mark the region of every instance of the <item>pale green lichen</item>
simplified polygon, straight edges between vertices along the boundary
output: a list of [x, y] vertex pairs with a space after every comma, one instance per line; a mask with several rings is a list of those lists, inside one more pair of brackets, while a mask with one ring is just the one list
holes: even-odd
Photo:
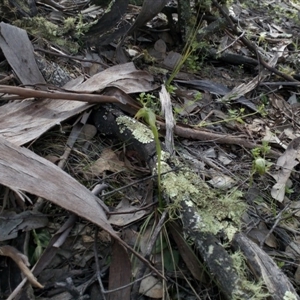
[[214, 250], [214, 246], [212, 245], [210, 245], [208, 250], [208, 254], [211, 255], [213, 254]]
[[[208, 232], [215, 235], [222, 231], [226, 234], [229, 241], [231, 240], [235, 232], [237, 232], [240, 226], [241, 217], [247, 208], [247, 205], [241, 200], [242, 194], [240, 191], [234, 189], [225, 194], [210, 187], [196, 174], [186, 167], [182, 167], [176, 172], [171, 172], [162, 176], [162, 187], [163, 193], [168, 196], [177, 207], [184, 200], [186, 205], [197, 212], [191, 218], [193, 219], [191, 224], [196, 224], [197, 229], [202, 232]], [[162, 173], [171, 170], [167, 163], [162, 162]], [[173, 157], [173, 161], [176, 166], [180, 167], [183, 165]]]
[[247, 291], [247, 299], [253, 299], [258, 300], [267, 299], [270, 295], [266, 290], [263, 281], [251, 281], [247, 279], [247, 275], [245, 272], [246, 268], [247, 270], [246, 264], [246, 260], [242, 252], [238, 251], [231, 255], [233, 266], [237, 273], [239, 274], [240, 284], [236, 286], [242, 287], [239, 290], [238, 288], [233, 292], [232, 299], [234, 300], [245, 299], [245, 291]]
[[232, 241], [233, 238], [236, 233], [237, 233], [238, 229], [237, 227], [233, 225], [228, 222], [226, 223], [228, 224], [224, 224], [225, 222], [222, 223], [226, 226], [224, 226], [224, 231], [226, 235], [227, 236], [229, 241]]
[[[184, 165], [175, 157], [171, 157], [172, 163], [179, 169], [171, 173], [171, 167], [166, 161], [170, 158], [169, 154], [162, 151], [161, 168], [161, 185], [163, 194], [172, 200], [169, 206], [169, 213], [173, 217], [179, 213], [175, 211], [180, 209], [182, 201], [185, 201], [186, 208], [194, 213], [190, 216], [192, 220], [191, 224], [195, 224], [193, 229], [203, 232], [207, 232], [215, 235], [222, 231], [227, 234], [228, 241], [231, 240], [235, 232], [239, 229], [241, 217], [248, 206], [241, 200], [242, 194], [239, 190], [233, 189], [227, 193], [215, 190], [207, 185], [198, 175]], [[128, 129], [136, 139], [142, 143], [147, 143], [154, 142], [154, 137], [152, 131], [146, 126], [134, 119], [125, 116], [121, 116], [116, 119], [121, 133]]]
[[130, 130], [135, 139], [144, 144], [154, 142], [154, 136], [152, 132], [148, 127], [134, 119], [130, 118], [126, 116], [121, 116], [116, 119], [116, 121], [120, 128], [120, 132], [123, 133], [126, 129]]
[[[201, 192], [202, 187], [208, 191], [209, 189], [207, 185], [202, 181], [198, 180], [200, 178], [189, 170], [185, 169], [181, 169], [180, 171], [176, 172], [171, 172], [163, 176], [162, 185], [165, 192], [170, 197], [174, 200], [178, 199], [179, 201], [184, 200], [190, 200], [194, 202], [196, 198], [200, 202], [204, 201], [209, 194], [203, 196], [203, 198], [200, 198]], [[162, 164], [162, 173], [169, 171], [170, 167], [166, 164]], [[179, 162], [175, 162], [175, 166], [179, 166]]]
[[289, 291], [286, 291], [284, 296], [283, 299], [284, 300], [296, 300], [298, 299], [296, 295]]
[[59, 26], [47, 20], [43, 17], [36, 17], [30, 18], [25, 18], [14, 21], [12, 24], [24, 29], [30, 33], [34, 36], [42, 37], [55, 44], [62, 47], [66, 48], [73, 53], [77, 53], [79, 48], [78, 43], [72, 41], [67, 39], [64, 35], [67, 33], [64, 26]]

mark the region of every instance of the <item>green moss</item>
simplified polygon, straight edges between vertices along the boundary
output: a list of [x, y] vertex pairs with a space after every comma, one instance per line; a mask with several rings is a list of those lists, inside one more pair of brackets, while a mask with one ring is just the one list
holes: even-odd
[[53, 23], [42, 17], [37, 16], [32, 18], [25, 18], [19, 19], [14, 21], [13, 24], [19, 27], [24, 29], [34, 36], [40, 37], [45, 39], [53, 43], [66, 49], [72, 53], [77, 53], [79, 48], [78, 43], [68, 40], [67, 36], [70, 35], [78, 39], [96, 22], [86, 23], [83, 22], [82, 15], [79, 15], [75, 17], [70, 17], [65, 19], [63, 25], [58, 25]]

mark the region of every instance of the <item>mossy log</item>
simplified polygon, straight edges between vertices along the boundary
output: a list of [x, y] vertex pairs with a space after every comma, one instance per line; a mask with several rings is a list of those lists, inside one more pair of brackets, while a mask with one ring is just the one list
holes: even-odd
[[[299, 299], [293, 287], [282, 271], [273, 262], [272, 267], [268, 272], [273, 280], [268, 280], [262, 275], [262, 271], [253, 273], [251, 268], [247, 268], [247, 260], [252, 265], [262, 265], [258, 262], [268, 255], [262, 250], [257, 252], [255, 257], [252, 252], [246, 251], [245, 246], [246, 241], [252, 245], [254, 244], [245, 236], [238, 233], [238, 224], [242, 214], [247, 207], [240, 198], [231, 194], [229, 198], [216, 192], [191, 171], [191, 167], [180, 161], [176, 157], [164, 152], [162, 156], [162, 169], [161, 184], [163, 194], [170, 203], [166, 207], [171, 213], [176, 211], [182, 222], [184, 234], [193, 240], [198, 252], [205, 264], [210, 275], [226, 299], [284, 299], [288, 292], [295, 296], [293, 299]], [[112, 136], [125, 143], [136, 150], [148, 165], [152, 173], [156, 174], [156, 147], [152, 133], [144, 124], [130, 117], [126, 116], [117, 107], [110, 105], [99, 107], [92, 115], [92, 119], [100, 134]], [[246, 264], [243, 264], [244, 269], [239, 269], [234, 259], [223, 246], [218, 237], [221, 232], [225, 233], [230, 241], [233, 237], [234, 245], [237, 250], [241, 249], [246, 259]], [[246, 278], [245, 274], [251, 275], [254, 280], [250, 281]]]

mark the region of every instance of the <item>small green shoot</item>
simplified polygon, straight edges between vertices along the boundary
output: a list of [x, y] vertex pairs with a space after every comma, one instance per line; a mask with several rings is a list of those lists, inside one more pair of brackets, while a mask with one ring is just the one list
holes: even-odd
[[294, 69], [287, 65], [279, 65], [279, 71], [290, 76], [291, 76], [295, 75], [295, 71]]
[[285, 266], [285, 262], [283, 261], [277, 261], [277, 266], [281, 269]]
[[155, 96], [149, 93], [148, 93], [143, 92], [139, 94], [138, 101], [142, 103], [140, 104], [147, 105], [148, 105], [153, 102], [156, 98]]
[[267, 106], [269, 104], [269, 100], [267, 96], [268, 95], [262, 94], [260, 97], [261, 103], [265, 106]]
[[293, 194], [295, 191], [293, 189], [286, 186], [285, 189], [285, 193], [289, 195]]
[[33, 238], [36, 245], [35, 249], [33, 254], [31, 263], [33, 263], [34, 264], [40, 257], [43, 252], [43, 251], [48, 245], [51, 238], [47, 230], [40, 230], [37, 234], [37, 231], [36, 230], [32, 230]]
[[263, 175], [267, 172], [268, 172], [270, 168], [273, 164], [266, 160], [265, 155], [269, 152], [271, 148], [268, 144], [267, 142], [263, 141], [262, 145], [261, 147], [257, 147], [251, 150], [251, 152], [253, 156], [254, 159], [252, 165], [251, 177], [253, 177], [253, 175], [257, 173], [262, 176]]
[[156, 124], [156, 116], [152, 109], [148, 107], [147, 106], [149, 102], [152, 102], [155, 97], [154, 96], [149, 94], [141, 93], [139, 97], [139, 99], [143, 106], [136, 114], [135, 117], [136, 119], [143, 118], [150, 127], [151, 130], [153, 134], [156, 147], [157, 159], [157, 165], [158, 187], [158, 191], [159, 207], [162, 208], [163, 206], [161, 192], [161, 148], [158, 131]]
[[238, 109], [240, 110], [232, 109], [234, 110], [228, 109], [228, 111], [229, 117], [225, 119], [213, 122], [210, 122], [202, 121], [197, 124], [196, 127], [202, 127], [214, 125], [221, 123], [234, 121], [238, 122], [242, 124], [244, 123], [244, 119], [251, 116], [258, 114], [262, 115], [260, 116], [265, 116], [266, 114], [265, 107], [262, 103], [262, 105], [258, 107], [257, 111], [248, 114], [244, 114], [245, 109], [243, 108]]
[[197, 91], [194, 95], [194, 99], [195, 101], [199, 101], [202, 100], [203, 96], [201, 92]]
[[168, 93], [173, 94], [176, 92], [174, 91], [178, 88], [175, 86], [170, 84], [166, 86], [166, 88], [168, 92]]
[[266, 32], [261, 32], [259, 36], [258, 43], [260, 46], [261, 44], [261, 43], [265, 42], [265, 41], [267, 34]]

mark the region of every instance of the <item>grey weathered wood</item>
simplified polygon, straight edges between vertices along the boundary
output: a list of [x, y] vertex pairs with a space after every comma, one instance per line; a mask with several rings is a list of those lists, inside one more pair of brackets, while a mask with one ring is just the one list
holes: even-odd
[[233, 245], [237, 250], [241, 250], [245, 257], [249, 266], [251, 266], [251, 270], [252, 272], [258, 280], [263, 280], [269, 292], [272, 299], [277, 300], [282, 300], [286, 296], [287, 298], [286, 292], [291, 292], [296, 297], [293, 299], [300, 299], [297, 293], [287, 277], [280, 269], [270, 256], [264, 251], [256, 244], [248, 238], [243, 233], [239, 233], [234, 236]]

